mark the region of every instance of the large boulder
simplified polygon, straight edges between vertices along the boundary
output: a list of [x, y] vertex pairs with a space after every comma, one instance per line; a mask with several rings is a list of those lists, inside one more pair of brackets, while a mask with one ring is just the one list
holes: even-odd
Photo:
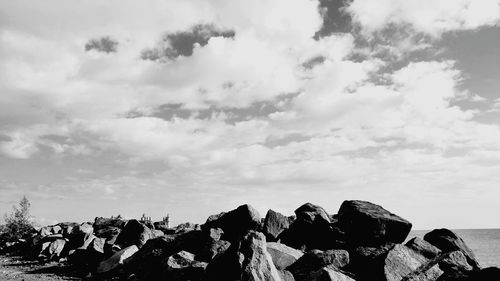
[[296, 262], [299, 258], [303, 256], [302, 252], [293, 248], [289, 247], [284, 244], [273, 242], [267, 242], [267, 250], [269, 254], [270, 254], [274, 264], [278, 270], [284, 270], [291, 265]]
[[56, 240], [51, 242], [48, 248], [47, 249], [47, 257], [51, 260], [56, 260], [62, 257], [63, 251], [66, 244], [66, 240], [62, 239], [58, 239]]
[[223, 240], [209, 240], [201, 250], [196, 256], [196, 259], [202, 261], [206, 262], [210, 262], [212, 260], [218, 255], [224, 252], [230, 248], [231, 244], [230, 242]]
[[[389, 251], [384, 261], [383, 273], [384, 275], [382, 280], [391, 281], [400, 281], [407, 276], [413, 273], [422, 266], [430, 262], [430, 260], [421, 255], [407, 247], [399, 244], [394, 246], [394, 248]], [[443, 273], [440, 271], [435, 274], [438, 277]]]
[[123, 248], [133, 245], [137, 245], [140, 249], [146, 242], [148, 240], [154, 237], [153, 232], [145, 225], [134, 219], [127, 222], [124, 228], [117, 237], [115, 243], [116, 244]]
[[230, 242], [234, 242], [240, 240], [248, 231], [253, 230], [260, 230], [261, 226], [261, 217], [257, 210], [248, 204], [240, 206], [234, 210], [214, 216], [210, 216], [202, 227], [204, 230], [212, 228], [221, 228], [224, 232], [223, 239]]
[[376, 276], [383, 276], [384, 261], [387, 254], [390, 250], [394, 248], [395, 244], [391, 243], [386, 244], [373, 247], [361, 246], [354, 248], [349, 251], [349, 264], [346, 268], [346, 270], [356, 275], [356, 280], [372, 280]]
[[181, 251], [173, 255], [168, 258], [165, 265], [166, 275], [166, 280], [187, 281], [193, 281], [204, 280], [205, 270], [207, 263], [196, 261], [193, 254], [185, 251]]
[[343, 238], [341, 233], [339, 233], [337, 228], [332, 224], [328, 215], [322, 207], [307, 203], [295, 210], [296, 218], [291, 224], [288, 229], [284, 230], [279, 236], [280, 242], [285, 244], [293, 248], [305, 251], [313, 249], [319, 249], [324, 250], [338, 248], [343, 248]]
[[414, 237], [405, 244], [407, 247], [427, 258], [430, 259], [436, 258], [441, 252], [442, 251], [428, 242], [418, 237]]
[[263, 232], [266, 236], [267, 241], [277, 241], [279, 235], [285, 230], [289, 228], [290, 223], [288, 218], [280, 213], [276, 212], [272, 210], [269, 210], [266, 215], [264, 221]]
[[294, 263], [286, 269], [291, 272], [297, 281], [306, 281], [310, 279], [311, 274], [322, 269], [322, 268], [327, 267], [339, 269], [346, 267], [349, 263], [349, 253], [344, 250], [329, 250], [325, 251], [317, 250], [312, 250], [307, 252]]
[[390, 242], [395, 243], [401, 243], [405, 240], [411, 229], [412, 224], [406, 220], [390, 212], [378, 205], [365, 201], [352, 200], [343, 202], [338, 212], [338, 219], [339, 226], [346, 236], [351, 245], [375, 246]]
[[107, 259], [101, 262], [97, 268], [96, 273], [99, 274], [103, 274], [108, 273], [114, 270], [123, 264], [125, 260], [133, 255], [138, 251], [138, 247], [135, 245], [131, 245], [114, 254], [114, 255]]
[[448, 229], [436, 229], [424, 235], [424, 239], [444, 252], [449, 252], [453, 251], [458, 250], [462, 251], [467, 259], [468, 263], [475, 269], [479, 269], [480, 265], [471, 249], [467, 246], [463, 239], [459, 237], [456, 233]]
[[261, 232], [250, 231], [242, 240], [238, 251], [240, 264], [242, 270], [241, 277], [241, 281], [256, 281], [260, 280], [277, 281], [281, 281], [280, 275], [273, 262], [271, 257], [266, 248], [266, 240], [264, 234], [260, 233]]

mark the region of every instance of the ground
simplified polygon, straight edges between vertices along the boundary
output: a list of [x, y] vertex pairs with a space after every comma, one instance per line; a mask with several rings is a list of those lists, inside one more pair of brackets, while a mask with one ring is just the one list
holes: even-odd
[[77, 280], [84, 280], [78, 276], [78, 273], [74, 271], [71, 267], [63, 263], [54, 262], [48, 263], [40, 263], [37, 261], [29, 261], [25, 260], [21, 257], [12, 255], [5, 255], [3, 253], [0, 257], [0, 281], [44, 281]]

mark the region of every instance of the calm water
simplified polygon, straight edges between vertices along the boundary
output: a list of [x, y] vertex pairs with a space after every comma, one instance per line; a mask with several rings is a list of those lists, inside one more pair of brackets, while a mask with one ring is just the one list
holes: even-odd
[[[474, 252], [482, 267], [491, 266], [500, 266], [500, 229], [462, 229], [460, 230], [452, 230], [456, 233], [461, 237]], [[408, 237], [411, 238], [416, 236], [422, 238], [429, 231], [412, 231]]]

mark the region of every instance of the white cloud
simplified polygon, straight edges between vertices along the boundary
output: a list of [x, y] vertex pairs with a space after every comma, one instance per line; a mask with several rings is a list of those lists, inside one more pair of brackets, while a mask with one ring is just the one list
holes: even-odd
[[406, 25], [410, 25], [415, 31], [424, 33], [438, 38], [442, 33], [457, 30], [470, 30], [479, 28], [483, 26], [492, 26], [497, 25], [500, 19], [500, 2], [497, 0], [484, 0], [480, 1], [468, 0], [409, 0], [405, 1], [393, 0], [372, 1], [360, 0], [354, 0], [347, 9], [353, 16], [354, 20], [360, 24], [364, 30], [370, 33], [382, 30], [392, 24], [397, 26]]

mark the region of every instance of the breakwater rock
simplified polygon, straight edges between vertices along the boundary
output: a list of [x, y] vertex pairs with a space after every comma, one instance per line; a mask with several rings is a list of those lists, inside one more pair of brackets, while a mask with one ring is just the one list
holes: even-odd
[[203, 225], [186, 223], [174, 228], [156, 227], [154, 223], [145, 224], [135, 219], [98, 218], [92, 223], [63, 223], [44, 227], [34, 233], [27, 239], [2, 246], [6, 250], [14, 248], [21, 249], [26, 256], [36, 258], [42, 261], [57, 261], [69, 263], [84, 270], [87, 276], [100, 280], [114, 280], [231, 281], [235, 280], [250, 281], [337, 281], [479, 281], [500, 280], [500, 268], [482, 268], [472, 251], [460, 237], [449, 229], [436, 229], [426, 234], [423, 239], [413, 238], [404, 244], [412, 226], [410, 222], [376, 204], [364, 201], [353, 200], [343, 202], [337, 214], [328, 214], [322, 207], [309, 203], [298, 207], [293, 216], [286, 216], [270, 209], [264, 218], [250, 205], [243, 205], [233, 210], [210, 216]]

